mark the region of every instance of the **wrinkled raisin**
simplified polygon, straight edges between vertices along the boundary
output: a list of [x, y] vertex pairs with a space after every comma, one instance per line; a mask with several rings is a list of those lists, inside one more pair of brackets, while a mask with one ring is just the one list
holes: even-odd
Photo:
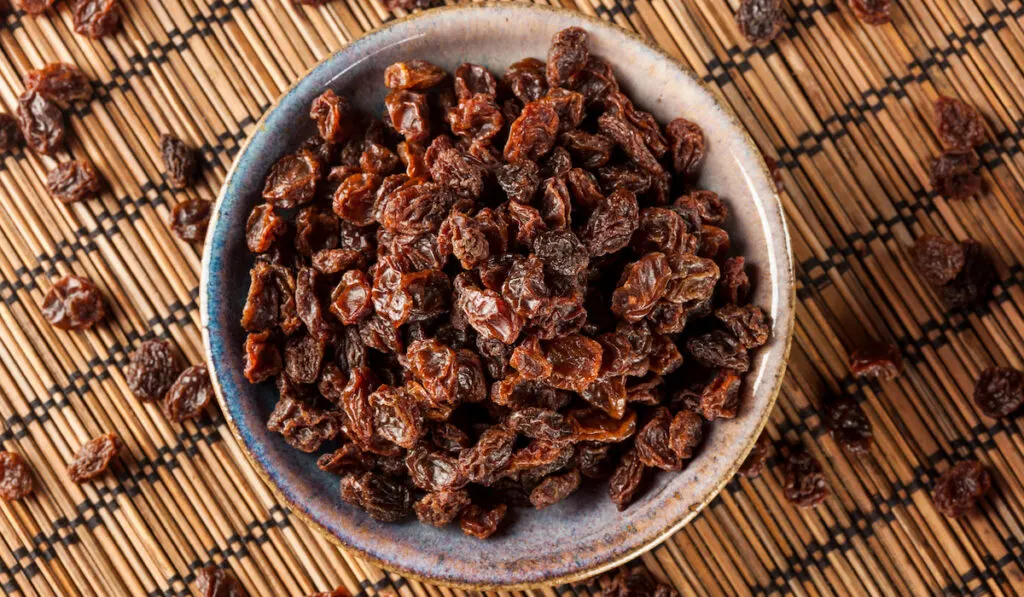
[[853, 374], [860, 377], [872, 377], [888, 381], [895, 379], [899, 374], [902, 368], [902, 359], [898, 347], [892, 344], [876, 343], [871, 343], [850, 353], [850, 369]]
[[770, 438], [766, 432], [762, 431], [751, 450], [737, 472], [739, 474], [748, 478], [753, 478], [759, 476], [766, 464], [771, 450]]
[[1005, 367], [991, 367], [982, 371], [975, 386], [973, 398], [975, 403], [981, 412], [990, 417], [995, 418], [1005, 417], [1017, 411], [1024, 402], [1024, 373], [1016, 369]]
[[11, 115], [0, 111], [0, 152], [13, 152], [22, 144], [22, 135], [18, 123], [18, 119]]
[[947, 199], [956, 200], [966, 199], [981, 192], [982, 182], [978, 169], [980, 162], [978, 157], [973, 150], [962, 151], [958, 150], [950, 150], [943, 153], [931, 162], [930, 182], [934, 191]]
[[736, 16], [736, 21], [741, 33], [750, 41], [759, 44], [770, 42], [775, 39], [782, 30], [785, 16], [780, 0], [742, 0]]
[[47, 99], [65, 108], [75, 103], [88, 101], [93, 93], [91, 83], [84, 73], [76, 65], [58, 62], [51, 63], [40, 69], [28, 71], [24, 79], [26, 90], [37, 92]]
[[47, 173], [47, 189], [51, 196], [66, 204], [93, 197], [100, 190], [100, 179], [98, 173], [90, 162], [84, 161], [69, 161], [61, 163]]
[[976, 460], [959, 461], [939, 477], [933, 489], [932, 496], [936, 509], [943, 514], [949, 517], [961, 517], [971, 510], [990, 488], [992, 483], [990, 474], [985, 466]]
[[873, 442], [873, 433], [870, 422], [863, 410], [855, 399], [848, 397], [828, 399], [824, 406], [823, 422], [837, 443], [851, 453], [858, 454], [868, 452]]
[[69, 476], [73, 482], [80, 484], [98, 477], [106, 471], [112, 460], [122, 448], [122, 442], [118, 435], [109, 433], [92, 439], [82, 446], [77, 452], [67, 471]]
[[801, 448], [793, 448], [784, 462], [784, 494], [790, 502], [802, 508], [807, 508], [815, 506], [823, 502], [829, 495], [830, 491], [819, 463], [810, 453]]
[[394, 90], [403, 90], [408, 89], [421, 91], [436, 86], [447, 77], [447, 73], [442, 69], [425, 60], [414, 59], [409, 61], [393, 63], [384, 70], [384, 85], [388, 88]]
[[670, 144], [672, 156], [672, 164], [675, 172], [692, 181], [698, 177], [703, 163], [706, 151], [706, 142], [702, 129], [696, 124], [684, 118], [678, 118], [667, 125], [665, 130]]
[[49, 8], [53, 5], [55, 0], [14, 0], [15, 6], [27, 13], [32, 15], [36, 15], [44, 13]]
[[189, 187], [196, 172], [197, 164], [195, 151], [182, 140], [171, 134], [163, 134], [160, 140], [161, 153], [165, 170], [164, 175], [170, 187], [176, 189], [183, 189]]
[[132, 354], [124, 370], [124, 374], [128, 387], [137, 398], [144, 401], [160, 401], [171, 387], [181, 370], [180, 364], [169, 342], [165, 340], [154, 339], [142, 342]]
[[471, 504], [463, 510], [459, 520], [460, 527], [465, 534], [480, 539], [485, 539], [496, 533], [507, 513], [507, 504], [499, 504], [490, 508], [485, 508], [475, 504]]
[[941, 96], [934, 102], [934, 112], [937, 125], [939, 139], [943, 146], [951, 150], [968, 151], [984, 143], [986, 134], [984, 121], [976, 109], [961, 100], [948, 97]]
[[170, 420], [178, 422], [197, 417], [210, 402], [213, 392], [213, 387], [206, 365], [195, 365], [184, 370], [173, 383], [168, 391], [163, 403], [163, 411]]
[[118, 5], [118, 0], [76, 0], [73, 9], [74, 28], [76, 32], [91, 38], [96, 39], [112, 34], [120, 28], [121, 22], [121, 16]]
[[211, 565], [199, 569], [196, 573], [196, 584], [202, 597], [247, 597], [247, 594], [233, 574], [227, 570]]
[[174, 206], [171, 215], [171, 227], [173, 232], [182, 240], [195, 243], [202, 242], [205, 238], [208, 225], [210, 220], [211, 202], [203, 199], [189, 199]]
[[37, 153], [45, 155], [53, 155], [62, 147], [65, 135], [64, 117], [58, 105], [48, 100], [39, 93], [34, 91], [27, 91], [18, 98], [17, 116], [22, 135], [30, 148]]
[[274, 164], [267, 178], [262, 196], [269, 203], [277, 207], [288, 209], [307, 203], [313, 198], [321, 173], [321, 166], [319, 157], [309, 150], [303, 150], [296, 154], [286, 155]]
[[81, 330], [91, 327], [104, 318], [106, 311], [102, 295], [97, 287], [88, 279], [78, 276], [68, 275], [55, 282], [44, 298], [42, 312], [46, 321], [55, 327], [66, 330]]
[[0, 498], [9, 501], [21, 499], [32, 493], [33, 489], [33, 483], [32, 472], [20, 454], [8, 451], [0, 451]]

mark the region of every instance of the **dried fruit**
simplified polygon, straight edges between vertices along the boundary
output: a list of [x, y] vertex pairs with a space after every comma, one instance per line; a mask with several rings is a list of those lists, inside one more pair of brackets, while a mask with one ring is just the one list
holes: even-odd
[[211, 202], [203, 199], [189, 199], [174, 206], [171, 215], [171, 230], [183, 241], [196, 243], [204, 241], [210, 218], [210, 213], [212, 206]]
[[587, 46], [588, 37], [586, 31], [578, 27], [571, 27], [558, 31], [553, 38], [548, 53], [546, 67], [546, 77], [549, 87], [553, 88], [562, 87], [583, 69], [589, 57]]
[[485, 539], [491, 536], [497, 531], [507, 512], [507, 505], [499, 504], [491, 508], [486, 508], [472, 504], [463, 510], [459, 520], [460, 527], [465, 534], [480, 539]]
[[531, 491], [529, 499], [535, 508], [542, 509], [565, 499], [579, 488], [582, 478], [579, 470], [573, 469], [563, 474], [548, 476]]
[[196, 583], [202, 597], [247, 597], [247, 593], [242, 587], [234, 575], [227, 570], [210, 565], [199, 569], [196, 573]]
[[819, 463], [810, 453], [800, 448], [792, 448], [784, 463], [784, 494], [789, 501], [801, 508], [813, 507], [823, 502], [829, 495], [830, 491]]
[[33, 492], [33, 483], [32, 472], [20, 454], [8, 451], [0, 451], [0, 497], [6, 501], [22, 499]]
[[30, 148], [37, 153], [45, 155], [52, 155], [60, 149], [63, 144], [65, 133], [64, 117], [58, 105], [48, 100], [39, 93], [34, 91], [25, 91], [18, 99], [17, 116], [22, 135]]
[[15, 6], [29, 14], [36, 15], [44, 13], [49, 8], [52, 6], [55, 0], [14, 0]]
[[950, 150], [944, 152], [931, 162], [930, 182], [934, 191], [947, 199], [954, 200], [966, 199], [981, 192], [982, 181], [978, 171], [980, 163], [979, 159], [973, 150]]
[[102, 295], [97, 287], [87, 278], [72, 275], [68, 275], [56, 281], [43, 299], [42, 313], [47, 322], [60, 329], [69, 330], [81, 330], [91, 327], [104, 318], [106, 311]]
[[823, 422], [837, 443], [851, 453], [859, 454], [868, 452], [873, 442], [873, 433], [870, 422], [863, 410], [855, 399], [846, 396], [827, 400], [824, 405]]
[[320, 138], [324, 141], [331, 144], [339, 144], [347, 141], [352, 132], [352, 119], [354, 115], [354, 111], [347, 99], [337, 96], [333, 90], [327, 89], [311, 103], [310, 117], [315, 121]]
[[92, 197], [98, 192], [100, 187], [99, 176], [90, 162], [82, 161], [70, 161], [61, 163], [47, 173], [47, 188], [50, 195], [63, 203], [68, 204]]
[[959, 99], [941, 96], [934, 102], [934, 112], [937, 125], [939, 139], [945, 148], [950, 150], [969, 151], [985, 142], [985, 123], [981, 116], [976, 109]]
[[206, 407], [210, 402], [213, 395], [213, 386], [206, 366], [201, 364], [186, 368], [177, 378], [168, 391], [163, 403], [163, 411], [167, 418], [179, 423], [185, 420], [197, 417]]
[[73, 7], [73, 17], [75, 31], [93, 39], [98, 39], [114, 33], [121, 27], [121, 15], [118, 9], [118, 0], [75, 0]]
[[466, 507], [470, 505], [470, 497], [467, 491], [463, 489], [454, 489], [427, 493], [426, 495], [414, 504], [414, 510], [418, 519], [422, 522], [437, 527], [443, 527], [453, 522]]
[[150, 402], [163, 399], [181, 371], [180, 364], [169, 342], [165, 340], [153, 339], [142, 342], [132, 354], [124, 370], [124, 374], [128, 387], [136, 397], [141, 400]]
[[24, 78], [26, 90], [38, 93], [50, 101], [66, 108], [75, 103], [88, 101], [92, 96], [93, 91], [90, 81], [78, 67], [72, 64], [57, 62], [48, 64], [43, 68], [29, 71]]
[[665, 128], [665, 132], [670, 144], [672, 156], [672, 164], [676, 173], [682, 176], [687, 180], [694, 181], [699, 175], [706, 152], [706, 141], [702, 129], [696, 124], [684, 118], [679, 118], [669, 123]]
[[775, 39], [782, 30], [785, 16], [780, 0], [742, 0], [736, 15], [737, 24], [741, 33], [750, 41], [757, 44], [768, 43]]
[[403, 90], [408, 89], [420, 91], [426, 90], [437, 85], [448, 76], [444, 70], [425, 60], [415, 59], [410, 61], [393, 63], [384, 70], [384, 85], [388, 88], [394, 90]]
[[985, 255], [979, 243], [970, 239], [958, 243], [932, 235], [924, 235], [917, 240], [910, 251], [912, 261], [922, 276], [938, 293], [944, 302], [951, 308], [963, 308], [979, 300], [988, 293], [995, 275], [992, 265]]
[[106, 471], [112, 460], [122, 448], [122, 442], [118, 435], [109, 433], [97, 437], [90, 440], [79, 449], [67, 470], [69, 476], [73, 482], [80, 484], [98, 477]]
[[636, 449], [631, 449], [622, 456], [609, 481], [609, 496], [616, 505], [619, 511], [624, 510], [633, 500], [643, 480], [645, 467], [640, 458]]
[[871, 25], [881, 25], [890, 22], [891, 18], [891, 0], [849, 0], [849, 4], [852, 11], [861, 22]]
[[1006, 417], [1019, 409], [1024, 402], [1024, 373], [1016, 369], [1005, 367], [991, 367], [982, 371], [975, 386], [973, 399], [980, 411], [989, 417], [996, 418]]
[[771, 448], [770, 439], [767, 433], [762, 431], [750, 452], [736, 473], [748, 478], [753, 478], [759, 476], [765, 465], [770, 454]]
[[174, 189], [184, 189], [190, 186], [197, 168], [196, 152], [183, 141], [172, 134], [162, 134], [160, 141], [161, 154], [165, 170], [164, 176], [169, 186]]
[[18, 119], [11, 115], [0, 111], [0, 152], [12, 152], [18, 149], [22, 142], [22, 135], [18, 123]]
[[902, 368], [902, 360], [899, 349], [895, 344], [871, 343], [851, 352], [849, 359], [851, 372], [855, 375], [861, 377], [872, 377], [882, 380], [891, 381], [898, 376]]
[[321, 167], [320, 158], [310, 150], [304, 149], [297, 153], [286, 155], [274, 164], [267, 178], [262, 195], [265, 200], [272, 205], [285, 209], [292, 208], [307, 203], [313, 199], [321, 173]]
[[937, 510], [948, 517], [958, 517], [966, 515], [991, 487], [991, 477], [986, 467], [976, 460], [971, 459], [958, 462], [949, 469], [937, 480], [933, 489], [932, 498]]

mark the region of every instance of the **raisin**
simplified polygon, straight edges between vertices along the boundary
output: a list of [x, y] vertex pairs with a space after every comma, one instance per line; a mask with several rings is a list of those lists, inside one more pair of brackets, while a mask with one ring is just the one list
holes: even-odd
[[745, 269], [745, 259], [741, 257], [729, 257], [723, 263], [720, 270], [720, 278], [716, 292], [726, 302], [734, 304], [741, 304], [745, 302], [750, 291], [750, 282]]
[[327, 143], [334, 144], [345, 143], [353, 133], [353, 124], [354, 112], [352, 107], [346, 98], [336, 95], [333, 90], [327, 89], [311, 103], [310, 117], [315, 121], [320, 138]]
[[269, 204], [261, 204], [252, 209], [246, 225], [246, 245], [250, 252], [257, 253], [265, 253], [271, 248], [276, 240], [284, 235], [287, 229], [287, 224], [275, 211], [274, 206]]
[[485, 508], [475, 504], [472, 504], [464, 508], [459, 518], [460, 527], [465, 534], [480, 539], [485, 539], [496, 533], [507, 513], [507, 504], [499, 504], [490, 508]]
[[388, 88], [394, 90], [409, 90], [423, 91], [435, 86], [442, 82], [448, 76], [444, 70], [425, 60], [414, 59], [409, 61], [393, 63], [384, 70], [384, 85]]
[[634, 448], [629, 450], [623, 454], [609, 481], [609, 496], [619, 511], [624, 511], [633, 500], [643, 480], [645, 467], [639, 456], [638, 450]]
[[342, 181], [335, 191], [333, 198], [332, 207], [335, 214], [343, 220], [357, 226], [367, 226], [373, 224], [376, 216], [378, 191], [381, 187], [381, 179], [378, 175], [361, 173], [351, 175]]
[[639, 225], [639, 211], [635, 195], [627, 190], [617, 190], [608, 196], [593, 212], [580, 232], [580, 239], [587, 248], [590, 255], [594, 257], [616, 252], [627, 246]]
[[696, 124], [684, 118], [678, 118], [667, 125], [665, 130], [670, 144], [672, 156], [672, 164], [675, 171], [689, 181], [694, 181], [699, 176], [706, 152], [706, 142], [702, 129]]
[[586, 31], [578, 27], [571, 27], [557, 32], [553, 38], [548, 53], [546, 67], [546, 80], [550, 87], [563, 87], [569, 80], [583, 69], [589, 57], [587, 46], [588, 37]]
[[823, 422], [837, 443], [849, 452], [855, 454], [860, 454], [868, 452], [873, 442], [873, 433], [870, 422], [863, 410], [855, 399], [848, 397], [828, 399], [824, 405]]
[[686, 344], [686, 349], [697, 362], [706, 367], [713, 369], [732, 369], [739, 372], [746, 372], [750, 365], [750, 359], [746, 349], [732, 334], [719, 330], [715, 330], [709, 333], [689, 338]]
[[424, 497], [415, 503], [413, 507], [417, 517], [421, 522], [437, 527], [443, 527], [453, 522], [466, 507], [470, 505], [470, 497], [467, 491], [463, 489], [454, 489], [427, 493]]
[[704, 433], [704, 421], [701, 416], [691, 411], [682, 410], [675, 414], [671, 421], [668, 440], [672, 449], [681, 460], [687, 460], [693, 457], [696, 449], [702, 441]]
[[898, 347], [891, 344], [872, 343], [851, 352], [849, 360], [851, 372], [858, 377], [872, 377], [883, 380], [890, 381], [898, 376], [902, 368], [902, 359]]
[[55, 0], [13, 0], [16, 6], [25, 12], [32, 15], [36, 15], [44, 13], [49, 8], [53, 5]]
[[624, 441], [633, 436], [636, 430], [636, 413], [628, 410], [619, 420], [597, 409], [584, 409], [570, 412], [568, 417], [573, 429], [574, 438], [578, 441], [584, 441], [606, 443], [616, 443]]
[[121, 449], [122, 442], [118, 435], [111, 432], [92, 439], [82, 446], [77, 452], [67, 471], [70, 478], [74, 483], [80, 484], [95, 479], [105, 472], [113, 459]]
[[[472, 142], [469, 148], [469, 153], [474, 155], [479, 161], [489, 163], [501, 160], [493, 154], [494, 150], [489, 144], [499, 133], [506, 121], [506, 117], [495, 102], [493, 94], [477, 93], [461, 101], [447, 113], [446, 117], [452, 131], [456, 135]], [[485, 161], [484, 154], [488, 156]]]
[[422, 413], [413, 395], [406, 388], [396, 388], [383, 385], [369, 396], [369, 403], [373, 413], [373, 421], [375, 432], [381, 437], [399, 446], [409, 449], [414, 447], [424, 432]]
[[163, 399], [181, 371], [180, 364], [169, 342], [165, 340], [154, 339], [142, 342], [132, 354], [124, 370], [124, 374], [128, 387], [136, 397], [141, 400], [151, 402]]
[[984, 120], [973, 107], [958, 99], [941, 96], [934, 102], [934, 112], [937, 125], [939, 139], [943, 146], [950, 150], [969, 151], [985, 142], [986, 133]]
[[744, 347], [749, 350], [763, 345], [767, 342], [770, 331], [770, 327], [765, 320], [767, 316], [761, 307], [750, 305], [739, 307], [733, 304], [727, 304], [716, 310], [715, 315]]
[[484, 66], [468, 63], [464, 63], [455, 69], [454, 78], [454, 84], [456, 96], [460, 100], [469, 99], [478, 94], [493, 96], [497, 95], [497, 82], [492, 74]]
[[932, 498], [937, 510], [948, 517], [961, 517], [971, 510], [990, 488], [992, 483], [991, 476], [986, 467], [975, 459], [958, 462], [939, 477], [933, 489]]
[[171, 134], [163, 134], [160, 140], [161, 153], [165, 169], [165, 178], [169, 186], [174, 189], [183, 189], [189, 187], [195, 175], [197, 165], [196, 152], [182, 140]]
[[646, 144], [642, 133], [623, 116], [606, 110], [598, 119], [598, 125], [601, 132], [613, 140], [632, 160], [641, 169], [652, 175], [658, 175], [664, 173], [663, 169]]
[[979, 410], [987, 416], [993, 418], [1000, 418], [1008, 416], [1018, 410], [1024, 402], [1024, 373], [1016, 369], [1004, 367], [991, 367], [982, 371], [975, 386], [973, 398]]
[[72, 64], [56, 62], [48, 64], [43, 68], [29, 71], [24, 78], [26, 90], [36, 92], [65, 109], [75, 103], [88, 101], [92, 97], [93, 91], [90, 81], [78, 67]]
[[43, 97], [40, 93], [33, 91], [25, 91], [18, 99], [17, 116], [22, 135], [30, 148], [37, 153], [45, 155], [53, 155], [62, 147], [65, 135], [64, 117], [59, 106]]
[[529, 499], [535, 508], [542, 509], [565, 499], [579, 488], [582, 478], [579, 470], [573, 469], [564, 474], [548, 476], [531, 491]]
[[[560, 134], [575, 130], [581, 123], [585, 115], [584, 110], [584, 99], [581, 94], [561, 88], [551, 88], [541, 100], [551, 106], [558, 115], [558, 128]], [[556, 159], [563, 160], [571, 165], [571, 157], [566, 149], [556, 148], [549, 159]], [[551, 175], [562, 173], [552, 169]]]
[[429, 109], [425, 95], [414, 91], [406, 90], [396, 90], [388, 94], [385, 99], [385, 105], [393, 128], [409, 142], [414, 143], [423, 143], [427, 141], [430, 134], [430, 122]]
[[740, 31], [747, 39], [756, 44], [761, 44], [770, 42], [776, 38], [783, 28], [785, 15], [780, 0], [742, 0], [736, 15], [736, 20]]
[[891, 0], [849, 0], [849, 4], [852, 11], [861, 22], [871, 25], [881, 25], [890, 22], [891, 18]]
[[549, 103], [537, 100], [527, 103], [518, 117], [511, 125], [504, 151], [504, 156], [507, 161], [514, 162], [526, 160], [535, 161], [550, 152], [555, 143], [559, 125], [559, 119], [556, 111]]
[[185, 420], [197, 417], [206, 407], [210, 402], [213, 392], [213, 386], [206, 366], [201, 364], [189, 367], [180, 374], [168, 391], [163, 403], [163, 411], [168, 419], [179, 423]]
[[763, 157], [769, 173], [778, 193], [782, 193], [785, 189], [784, 181], [782, 177], [781, 170], [778, 160], [771, 156], [764, 154]]
[[559, 143], [568, 150], [574, 162], [587, 169], [595, 169], [604, 166], [611, 158], [614, 143], [611, 138], [601, 134], [591, 134], [579, 129], [575, 129], [562, 132], [559, 137]]
[[498, 427], [491, 427], [484, 432], [473, 447], [462, 452], [459, 456], [459, 467], [469, 481], [486, 485], [493, 482], [512, 457], [515, 435], [508, 430]]
[[790, 452], [783, 466], [784, 472], [784, 494], [790, 502], [801, 508], [809, 508], [820, 504], [828, 497], [830, 491], [819, 463], [810, 453], [801, 448], [794, 448]]
[[285, 209], [292, 208], [307, 203], [313, 199], [321, 173], [321, 165], [319, 157], [309, 150], [303, 150], [298, 153], [286, 155], [274, 164], [267, 178], [262, 195], [267, 202], [277, 207]]
[[65, 330], [82, 330], [93, 326], [104, 318], [106, 311], [102, 296], [98, 288], [87, 278], [69, 275], [58, 280], [45, 295], [42, 307], [43, 318], [53, 326]]
[[211, 565], [199, 569], [196, 573], [196, 581], [201, 597], [247, 597], [247, 594], [233, 574], [227, 570]]
[[261, 332], [248, 334], [245, 345], [245, 361], [244, 376], [252, 383], [260, 383], [280, 373], [283, 368], [283, 363], [279, 348], [269, 341], [270, 331]]
[[534, 58], [526, 58], [509, 66], [503, 77], [503, 82], [524, 105], [539, 99], [545, 95], [547, 91], [546, 66], [544, 62]]
[[679, 470], [681, 466], [680, 458], [676, 451], [670, 429], [674, 419], [666, 407], [658, 407], [653, 412], [649, 420], [636, 435], [635, 447], [638, 458], [644, 466], [658, 468], [665, 470]]
[[934, 235], [925, 235], [917, 239], [910, 251], [911, 257], [920, 274], [928, 284], [934, 287], [941, 287], [953, 281], [963, 269], [966, 260], [965, 253], [959, 243]]
[[18, 119], [11, 115], [0, 111], [0, 152], [13, 152], [22, 144], [22, 135], [19, 128]]
[[664, 254], [656, 252], [645, 255], [639, 260], [626, 266], [612, 297], [612, 311], [627, 322], [636, 322], [647, 316], [659, 300], [665, 296], [671, 271]]
[[18, 453], [7, 451], [0, 451], [0, 497], [6, 501], [19, 500], [31, 494], [33, 490], [33, 482], [32, 473], [28, 465]]
[[201, 242], [205, 239], [207, 228], [210, 220], [211, 202], [203, 199], [190, 199], [177, 204], [173, 209], [171, 215], [171, 230], [183, 241], [196, 243]]
[[943, 153], [931, 162], [930, 182], [934, 191], [947, 199], [954, 200], [966, 199], [981, 192], [982, 181], [978, 171], [980, 160], [972, 150], [963, 151], [951, 150]]
[[713, 420], [720, 418], [730, 419], [736, 416], [739, 405], [739, 392], [742, 380], [738, 377], [734, 371], [727, 369], [718, 369], [709, 383], [703, 388], [700, 398], [700, 409], [706, 419]]
[[958, 243], [932, 235], [924, 235], [917, 240], [910, 251], [911, 259], [923, 278], [935, 289], [946, 304], [952, 308], [963, 308], [983, 298], [991, 287], [995, 274], [991, 263], [985, 255], [979, 243], [970, 239]]
[[766, 432], [762, 431], [751, 450], [736, 473], [748, 478], [753, 478], [759, 476], [765, 466], [771, 450], [770, 438]]
[[73, 9], [74, 28], [76, 32], [93, 39], [98, 39], [114, 33], [121, 27], [121, 15], [119, 11], [118, 0], [76, 0]]
[[409, 451], [405, 461], [410, 479], [414, 485], [425, 491], [430, 492], [458, 489], [465, 483], [457, 459], [446, 454], [418, 447]]

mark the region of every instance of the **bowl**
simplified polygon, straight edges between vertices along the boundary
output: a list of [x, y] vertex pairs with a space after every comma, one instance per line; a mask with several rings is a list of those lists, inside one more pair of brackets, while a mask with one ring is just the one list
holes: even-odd
[[[425, 581], [474, 589], [520, 588], [579, 580], [617, 565], [648, 550], [692, 519], [729, 481], [759, 435], [776, 398], [785, 367], [792, 331], [794, 284], [788, 236], [778, 197], [761, 155], [732, 112], [690, 72], [660, 50], [616, 26], [575, 13], [534, 5], [505, 3], [434, 9], [391, 23], [364, 36], [314, 67], [269, 109], [235, 161], [214, 208], [204, 252], [200, 293], [204, 343], [218, 399], [231, 429], [251, 463], [284, 505], [331, 541], [384, 568]], [[463, 61], [479, 63], [500, 74], [509, 64], [526, 56], [545, 57], [552, 34], [568, 26], [582, 26], [589, 32], [591, 51], [610, 62], [620, 82], [638, 106], [653, 113], [663, 123], [681, 115], [703, 126], [709, 149], [701, 184], [727, 198], [732, 214], [729, 229], [752, 274], [753, 302], [765, 308], [773, 321], [773, 339], [755, 353], [738, 418], [713, 424], [700, 453], [680, 474], [659, 474], [640, 498], [621, 514], [607, 497], [605, 485], [586, 486], [566, 500], [543, 510], [519, 510], [507, 530], [485, 541], [465, 536], [455, 524], [440, 530], [416, 522], [382, 525], [340, 499], [338, 477], [316, 469], [316, 455], [299, 453], [265, 426], [278, 395], [273, 384], [250, 385], [242, 375], [244, 333], [238, 322], [246, 296], [250, 261], [243, 234], [250, 209], [258, 202], [264, 178], [275, 160], [296, 148], [314, 129], [308, 115], [310, 102], [328, 87], [346, 95], [360, 108], [379, 115], [383, 105], [383, 71], [390, 63], [420, 57], [452, 71]]]

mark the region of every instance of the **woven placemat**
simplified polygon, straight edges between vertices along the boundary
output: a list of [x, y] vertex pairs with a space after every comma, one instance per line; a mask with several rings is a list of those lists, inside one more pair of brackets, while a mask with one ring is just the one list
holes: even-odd
[[[554, 0], [648, 36], [694, 70], [732, 106], [764, 152], [779, 159], [799, 278], [796, 329], [788, 377], [767, 431], [776, 443], [803, 443], [821, 461], [834, 495], [816, 509], [798, 510], [784, 500], [778, 456], [757, 480], [736, 479], [695, 521], [636, 562], [684, 594], [1014, 594], [1024, 585], [1024, 444], [1020, 421], [983, 418], [969, 399], [979, 371], [993, 364], [1024, 367], [1024, 224], [1018, 211], [1024, 199], [1024, 5], [1018, 0], [897, 0], [891, 25], [870, 28], [857, 21], [844, 0], [786, 0], [789, 24], [773, 44], [752, 48], [734, 23], [735, 0]], [[165, 222], [172, 206], [190, 197], [213, 198], [238, 148], [270, 102], [308, 67], [393, 16], [376, 0], [337, 0], [319, 8], [297, 7], [284, 0], [124, 0], [124, 32], [96, 42], [73, 33], [70, 2], [61, 2], [44, 17], [9, 14], [0, 28], [0, 104], [12, 113], [25, 71], [58, 60], [76, 63], [97, 83], [94, 100], [70, 113], [69, 154], [93, 161], [109, 184], [100, 199], [64, 206], [48, 198], [43, 182], [53, 161], [25, 152], [2, 155], [0, 170], [0, 430], [4, 448], [22, 453], [37, 473], [35, 496], [0, 506], [0, 587], [9, 595], [186, 595], [195, 590], [196, 570], [211, 563], [230, 567], [253, 595], [301, 595], [342, 585], [357, 595], [462, 595], [398, 577], [345, 554], [289, 515], [251, 471], [222, 420], [170, 425], [156, 407], [133, 399], [120, 372], [134, 346], [153, 335], [169, 338], [192, 363], [202, 361], [197, 300], [200, 254], [171, 235]], [[942, 308], [908, 264], [907, 247], [924, 232], [980, 240], [995, 261], [1000, 281], [986, 304], [953, 313]], [[939, 94], [961, 98], [979, 107], [988, 121], [988, 142], [980, 148], [986, 192], [980, 198], [950, 203], [930, 192], [927, 163], [939, 152], [930, 106]], [[103, 287], [113, 311], [106, 323], [86, 333], [62, 333], [43, 322], [38, 305], [54, 279], [69, 272], [85, 275]], [[977, 457], [993, 470], [996, 485], [974, 513], [957, 521], [944, 518], [931, 506], [930, 489], [938, 474], [965, 457]], [[850, 458], [823, 429], [819, 410], [825, 393], [857, 396], [873, 424], [877, 445], [864, 457]], [[75, 450], [89, 438], [107, 430], [118, 432], [127, 444], [114, 474], [82, 486], [71, 484], [64, 471]], [[157, 140], [171, 130], [200, 148], [207, 165], [195, 189], [172, 194], [161, 178]], [[847, 353], [872, 338], [898, 343], [906, 361], [905, 373], [892, 383], [865, 381], [848, 375]], [[545, 595], [596, 595], [594, 582], [533, 591]]]

